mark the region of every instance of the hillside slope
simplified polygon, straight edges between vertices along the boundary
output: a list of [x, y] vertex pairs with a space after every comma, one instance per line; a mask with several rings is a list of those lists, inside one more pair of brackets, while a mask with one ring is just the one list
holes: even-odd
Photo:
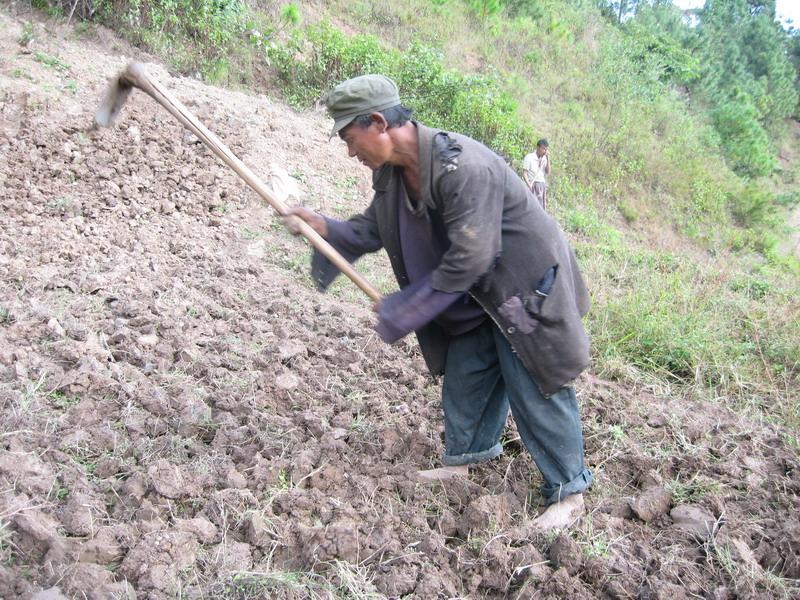
[[[598, 481], [587, 497], [589, 512], [569, 535], [528, 538], [525, 525], [536, 512], [537, 472], [509, 426], [503, 457], [476, 470], [469, 480], [440, 487], [419, 486], [413, 472], [436, 462], [442, 448], [437, 384], [429, 380], [413, 340], [386, 347], [372, 333], [369, 303], [344, 282], [329, 296], [314, 292], [305, 274], [308, 251], [282, 231], [268, 208], [167, 113], [142, 93], [134, 93], [115, 129], [92, 131], [91, 118], [108, 78], [137, 54], [107, 32], [71, 29], [0, 11], [0, 473], [0, 598], [11, 600], [55, 586], [68, 598], [689, 598], [792, 598], [800, 572], [800, 476], [796, 432], [738, 414], [722, 403], [700, 404], [672, 394], [669, 388], [633, 388], [587, 374], [577, 383], [584, 412], [588, 461]], [[322, 113], [298, 113], [267, 98], [210, 87], [192, 79], [174, 79], [153, 63], [149, 69], [259, 174], [274, 161], [298, 177], [307, 204], [340, 216], [358, 210], [369, 198], [369, 176], [326, 136], [330, 124]]]

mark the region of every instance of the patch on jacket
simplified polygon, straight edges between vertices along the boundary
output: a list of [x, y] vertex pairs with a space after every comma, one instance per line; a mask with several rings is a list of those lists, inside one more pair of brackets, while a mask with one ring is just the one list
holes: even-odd
[[439, 132], [434, 137], [434, 148], [441, 162], [445, 172], [450, 172], [455, 171], [458, 167], [458, 158], [462, 151], [462, 147], [452, 138], [446, 132]]

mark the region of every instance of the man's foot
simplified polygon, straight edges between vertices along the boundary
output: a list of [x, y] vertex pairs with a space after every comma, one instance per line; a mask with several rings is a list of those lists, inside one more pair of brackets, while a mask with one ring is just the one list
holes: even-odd
[[582, 494], [575, 494], [567, 497], [559, 502], [549, 505], [543, 513], [533, 520], [531, 527], [532, 531], [540, 532], [544, 532], [556, 529], [566, 529], [573, 525], [580, 517], [584, 512], [584, 502]]
[[427, 470], [422, 470], [417, 472], [417, 480], [424, 483], [449, 480], [458, 477], [466, 477], [469, 473], [469, 469], [468, 465], [462, 465], [460, 466], [449, 466]]

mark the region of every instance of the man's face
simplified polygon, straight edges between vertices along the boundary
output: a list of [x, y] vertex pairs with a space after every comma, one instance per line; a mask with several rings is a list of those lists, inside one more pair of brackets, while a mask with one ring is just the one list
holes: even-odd
[[539, 157], [543, 156], [547, 151], [547, 147], [543, 145], [538, 145], [537, 148], [537, 152], [536, 152]]
[[373, 120], [369, 126], [365, 128], [356, 123], [351, 123], [340, 132], [340, 136], [347, 145], [349, 157], [356, 157], [360, 162], [374, 171], [381, 167], [389, 158], [391, 154], [391, 141], [386, 133], [386, 127], [379, 121]]

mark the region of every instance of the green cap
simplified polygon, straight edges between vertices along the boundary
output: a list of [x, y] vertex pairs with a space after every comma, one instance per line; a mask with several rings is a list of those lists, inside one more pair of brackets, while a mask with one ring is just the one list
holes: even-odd
[[398, 88], [394, 81], [383, 75], [372, 74], [357, 77], [347, 80], [339, 84], [326, 94], [323, 100], [328, 109], [329, 114], [335, 121], [330, 137], [334, 137], [341, 130], [352, 122], [358, 116], [381, 111], [400, 104]]

